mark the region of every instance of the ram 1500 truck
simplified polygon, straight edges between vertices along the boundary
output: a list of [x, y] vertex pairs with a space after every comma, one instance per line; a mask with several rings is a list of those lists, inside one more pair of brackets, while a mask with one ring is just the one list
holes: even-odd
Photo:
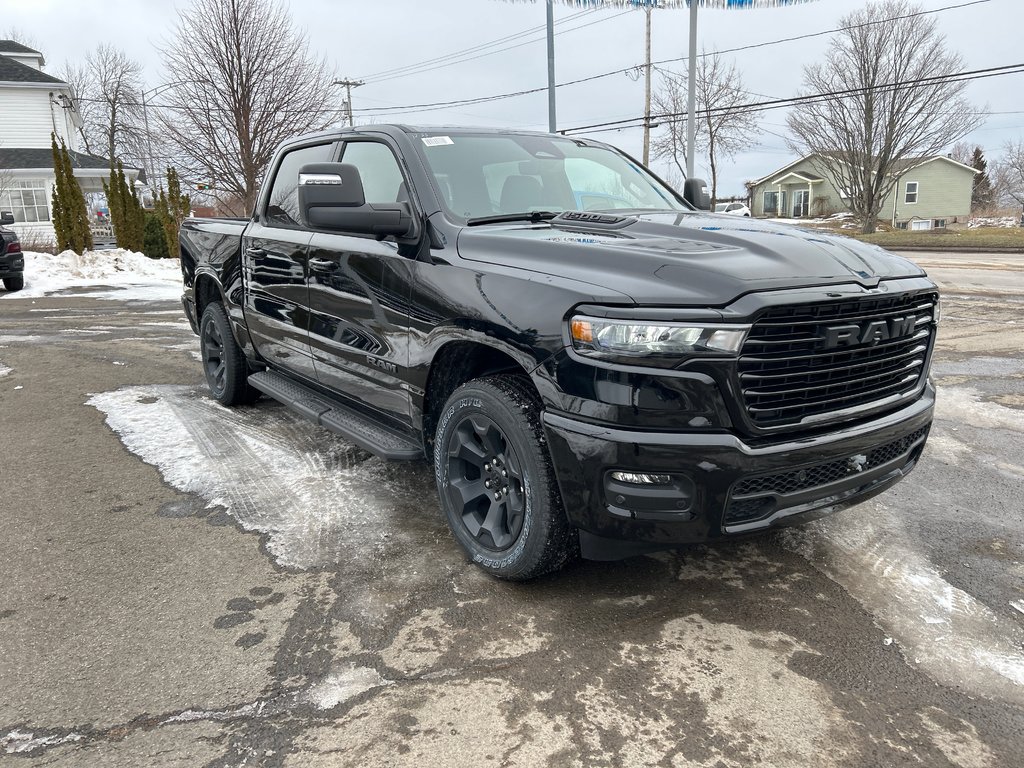
[[809, 519], [863, 501], [900, 481], [919, 461], [932, 420], [934, 395], [928, 372], [939, 315], [938, 289], [918, 266], [872, 245], [788, 226], [709, 212], [701, 181], [689, 180], [680, 195], [629, 156], [597, 141], [538, 133], [378, 125], [299, 137], [279, 147], [249, 219], [186, 219], [180, 232], [185, 311], [201, 342], [202, 363], [213, 398], [226, 405], [249, 403], [263, 393], [385, 459], [432, 460], [442, 512], [456, 539], [477, 565], [500, 578], [527, 579], [558, 568], [578, 553], [597, 560], [740, 535]]

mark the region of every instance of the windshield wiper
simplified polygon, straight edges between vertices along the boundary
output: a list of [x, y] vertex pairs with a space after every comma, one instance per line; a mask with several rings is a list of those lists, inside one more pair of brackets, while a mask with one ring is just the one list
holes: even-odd
[[475, 217], [467, 219], [467, 226], [472, 226], [484, 224], [523, 221], [528, 221], [532, 223], [537, 223], [555, 218], [561, 212], [543, 211], [534, 211], [530, 212], [525, 212], [498, 214], [489, 216]]

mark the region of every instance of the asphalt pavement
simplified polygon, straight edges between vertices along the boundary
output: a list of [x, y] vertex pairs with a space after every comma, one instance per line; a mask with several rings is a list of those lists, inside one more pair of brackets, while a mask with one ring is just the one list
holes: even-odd
[[491, 580], [463, 558], [440, 518], [428, 466], [380, 462], [264, 400], [251, 408], [223, 409], [206, 398], [193, 337], [175, 303], [105, 300], [72, 295], [0, 302], [0, 765], [25, 766], [932, 766], [1020, 766], [1024, 737], [1024, 393], [1024, 262], [1007, 256], [916, 254], [944, 287], [943, 316], [934, 370], [939, 389], [938, 417], [921, 464], [905, 482], [871, 502], [800, 528], [726, 545], [696, 547], [614, 563], [578, 563], [562, 573], [522, 586]]

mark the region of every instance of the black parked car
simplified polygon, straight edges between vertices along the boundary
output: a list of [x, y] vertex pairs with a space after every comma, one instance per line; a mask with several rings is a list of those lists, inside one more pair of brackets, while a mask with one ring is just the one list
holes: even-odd
[[[24, 285], [24, 258], [17, 233], [13, 231], [0, 226], [0, 276], [7, 291], [16, 291], [22, 289]], [[13, 216], [8, 212], [2, 212], [0, 216], [0, 225], [7, 224], [13, 223]]]

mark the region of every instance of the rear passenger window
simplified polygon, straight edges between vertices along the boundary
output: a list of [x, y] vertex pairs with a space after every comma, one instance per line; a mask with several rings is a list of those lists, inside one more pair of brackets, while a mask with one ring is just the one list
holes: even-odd
[[359, 141], [347, 143], [341, 162], [353, 165], [359, 170], [366, 203], [390, 203], [408, 199], [407, 191], [402, 188], [404, 180], [397, 160], [388, 146], [378, 142]]
[[305, 164], [331, 161], [334, 147], [332, 143], [297, 148], [285, 154], [278, 168], [271, 190], [266, 214], [268, 226], [279, 226], [294, 227], [302, 225], [298, 210], [297, 183], [299, 169]]

